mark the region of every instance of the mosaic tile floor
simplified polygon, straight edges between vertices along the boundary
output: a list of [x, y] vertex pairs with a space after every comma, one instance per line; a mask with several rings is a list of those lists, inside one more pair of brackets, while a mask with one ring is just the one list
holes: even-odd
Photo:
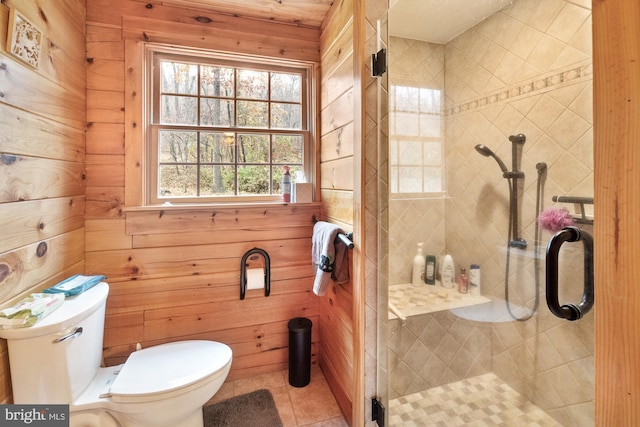
[[442, 427], [465, 426], [483, 427], [504, 426], [553, 427], [562, 425], [518, 393], [493, 374], [487, 374], [390, 400], [389, 426], [403, 427], [442, 426]]

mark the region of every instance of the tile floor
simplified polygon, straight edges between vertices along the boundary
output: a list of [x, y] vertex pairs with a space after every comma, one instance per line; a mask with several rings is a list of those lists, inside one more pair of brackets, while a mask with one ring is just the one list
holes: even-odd
[[308, 386], [297, 388], [289, 384], [287, 370], [279, 372], [265, 374], [250, 378], [227, 381], [211, 400], [210, 402], [215, 402], [260, 389], [268, 389], [272, 394], [284, 427], [349, 427], [342, 415], [337, 403], [318, 365], [313, 363], [311, 371], [311, 380]]
[[489, 373], [391, 400], [389, 425], [393, 427], [413, 427], [430, 426], [443, 427], [470, 426], [479, 427], [500, 426], [561, 427], [559, 423], [514, 390], [493, 374]]

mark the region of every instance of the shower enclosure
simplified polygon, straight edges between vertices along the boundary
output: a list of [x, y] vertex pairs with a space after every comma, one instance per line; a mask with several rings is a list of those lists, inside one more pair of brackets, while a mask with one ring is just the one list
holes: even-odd
[[[388, 176], [381, 173], [381, 188], [388, 188], [385, 222], [380, 229], [386, 275], [379, 277], [379, 299], [392, 309], [378, 311], [380, 329], [378, 388], [386, 409], [386, 425], [461, 425], [475, 422], [491, 424], [593, 426], [594, 372], [593, 347], [593, 311], [575, 323], [554, 317], [545, 304], [545, 246], [555, 231], [538, 224], [541, 210], [568, 210], [578, 227], [591, 232], [593, 185], [592, 135], [591, 25], [590, 0], [541, 0], [489, 1], [480, 16], [472, 16], [476, 9], [461, 1], [469, 22], [463, 29], [452, 16], [432, 16], [443, 11], [439, 3], [398, 0], [389, 3], [388, 72], [388, 134], [388, 167]], [[440, 258], [451, 253], [458, 270], [477, 263], [481, 271], [480, 296], [459, 294], [456, 289], [408, 286], [416, 243], [424, 242], [424, 252]], [[583, 282], [583, 245], [566, 243], [559, 252], [560, 301], [580, 301]], [[457, 29], [453, 34], [418, 34], [419, 27], [429, 28], [428, 18]]]

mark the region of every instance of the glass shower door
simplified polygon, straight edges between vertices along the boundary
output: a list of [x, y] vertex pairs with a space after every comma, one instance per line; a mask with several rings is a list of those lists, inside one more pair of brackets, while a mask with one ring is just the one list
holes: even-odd
[[[389, 313], [380, 313], [388, 339], [385, 356], [388, 387], [388, 425], [462, 425], [472, 422], [577, 426], [593, 425], [594, 410], [593, 309], [574, 322], [555, 317], [546, 305], [546, 245], [556, 232], [571, 224], [590, 234], [592, 230], [593, 167], [590, 2], [522, 0], [501, 3], [460, 29], [454, 15], [436, 15], [443, 9], [429, 2], [419, 2], [423, 9], [415, 11], [413, 2], [395, 1], [389, 10], [389, 136], [388, 281], [379, 289], [388, 296]], [[465, 293], [443, 284], [411, 286], [412, 261], [417, 243], [440, 262], [448, 253], [455, 261], [456, 275], [480, 268], [479, 292]], [[583, 298], [585, 241], [567, 239], [558, 251], [558, 305], [577, 303]], [[420, 35], [417, 29], [434, 27], [427, 20], [434, 18], [459, 29], [457, 33]], [[469, 16], [475, 9], [461, 1]]]

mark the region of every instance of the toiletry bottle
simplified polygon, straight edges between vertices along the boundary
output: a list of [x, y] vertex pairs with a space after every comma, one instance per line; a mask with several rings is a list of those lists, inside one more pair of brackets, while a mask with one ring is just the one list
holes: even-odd
[[470, 295], [475, 296], [481, 296], [480, 283], [480, 266], [477, 264], [471, 264], [470, 268], [469, 277], [469, 291]]
[[435, 279], [436, 273], [436, 257], [433, 255], [428, 255], [426, 256], [425, 279], [425, 283], [429, 285], [435, 285], [436, 277]]
[[447, 288], [454, 288], [455, 278], [455, 272], [454, 263], [453, 259], [451, 255], [445, 255], [441, 265], [441, 283], [442, 287]]
[[413, 260], [412, 275], [412, 286], [417, 287], [423, 285], [425, 268], [425, 258], [423, 254], [422, 249], [423, 243], [418, 243], [417, 252]]
[[291, 178], [289, 170], [289, 166], [284, 166], [285, 172], [282, 177], [282, 201], [288, 204], [291, 200]]
[[460, 272], [457, 278], [458, 292], [464, 294], [468, 293], [468, 278], [466, 274], [466, 270], [464, 268], [460, 268]]

